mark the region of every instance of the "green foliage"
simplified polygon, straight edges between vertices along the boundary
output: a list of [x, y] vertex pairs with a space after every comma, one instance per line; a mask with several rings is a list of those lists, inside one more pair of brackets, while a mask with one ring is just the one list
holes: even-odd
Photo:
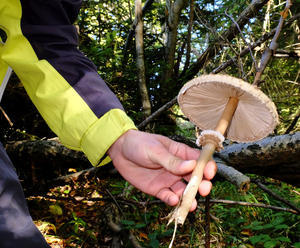
[[[134, 1], [98, 1], [84, 1], [77, 24], [80, 31], [80, 48], [96, 65], [100, 74], [107, 82], [120, 99], [129, 114], [137, 123], [142, 121], [141, 104], [138, 88], [134, 40], [128, 43], [127, 51], [124, 49], [134, 18]], [[161, 79], [168, 66], [165, 62], [165, 28], [167, 16], [164, 1], [155, 1], [143, 16], [144, 26], [144, 54], [146, 69], [146, 80], [153, 110], [158, 108], [177, 94], [181, 85], [179, 76], [184, 66], [186, 55], [186, 46], [180, 56], [181, 48], [186, 41], [189, 11], [189, 6], [183, 9], [178, 29], [177, 44], [175, 58], [181, 58], [181, 61], [174, 61], [179, 63], [179, 73], [172, 78], [166, 87], [162, 87]], [[270, 62], [263, 76], [264, 82], [261, 86], [263, 91], [273, 99], [280, 115], [281, 124], [277, 129], [277, 133], [283, 133], [292, 121], [300, 101], [298, 76], [299, 66], [297, 59], [276, 58]], [[201, 54], [208, 46], [212, 46], [233, 23], [228, 15], [237, 20], [242, 10], [250, 3], [246, 0], [232, 1], [215, 1], [199, 0], [194, 2], [196, 7], [191, 46]], [[263, 31], [266, 14], [266, 6], [259, 11], [258, 15], [250, 20], [242, 30], [244, 36], [250, 42], [257, 40], [266, 32], [277, 26], [280, 17], [279, 13], [285, 6], [278, 1], [274, 1], [269, 12], [270, 21]], [[238, 51], [247, 46], [239, 34], [229, 44], [225, 41], [220, 52], [203, 67], [201, 73], [208, 73], [230, 58], [235, 56]], [[254, 74], [252, 57], [248, 55], [240, 59], [240, 63], [227, 68], [225, 72], [237, 77], [246, 77], [248, 81], [253, 82]], [[290, 50], [297, 39], [296, 30], [296, 22], [282, 31], [279, 42], [279, 49]], [[253, 51], [257, 62], [261, 59], [263, 51], [268, 43]], [[190, 63], [196, 62], [197, 56], [192, 52]], [[169, 116], [165, 116], [159, 120], [162, 125]], [[293, 4], [291, 11], [297, 13], [297, 7]], [[158, 124], [156, 132], [160, 132]], [[243, 64], [243, 71], [239, 65]]]
[[71, 225], [76, 235], [77, 234], [78, 234], [80, 229], [85, 229], [85, 228], [87, 224], [84, 220], [78, 217], [77, 217], [76, 213], [72, 212], [73, 221], [72, 219], [70, 222], [69, 220], [68, 225]]
[[49, 208], [49, 212], [54, 215], [61, 215], [63, 214], [63, 210], [62, 209], [59, 205], [55, 204], [56, 205], [50, 205]]
[[[244, 207], [240, 206], [230, 207], [225, 205], [215, 204], [212, 209], [212, 214], [220, 219], [220, 223], [216, 222], [212, 225], [217, 225], [219, 229], [223, 230], [223, 236], [226, 243], [226, 247], [238, 247], [243, 244], [251, 244], [255, 247], [290, 247], [293, 243], [297, 242], [297, 238], [300, 233], [300, 220], [297, 215], [292, 214], [285, 212], [276, 212], [269, 209], [266, 209], [254, 207]], [[212, 196], [214, 198], [230, 199], [237, 201], [258, 202], [272, 205], [281, 206], [280, 202], [274, 199], [253, 185], [250, 190], [250, 191], [245, 194], [240, 194], [233, 185], [228, 182], [216, 182], [213, 189]], [[299, 205], [300, 197], [294, 194], [290, 185], [283, 184], [281, 188], [275, 185], [270, 188], [277, 193], [287, 199]]]

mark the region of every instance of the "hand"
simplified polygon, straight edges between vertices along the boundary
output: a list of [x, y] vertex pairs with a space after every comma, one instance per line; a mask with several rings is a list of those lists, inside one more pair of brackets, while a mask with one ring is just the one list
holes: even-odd
[[[170, 206], [176, 206], [186, 186], [182, 179], [183, 177], [187, 182], [196, 164], [196, 159], [199, 157], [200, 151], [196, 149], [191, 148], [184, 144], [173, 141], [166, 137], [160, 135], [152, 134], [134, 130], [129, 130], [118, 139], [110, 148], [108, 153], [115, 167], [124, 178], [134, 186], [147, 194], [152, 195], [160, 199]], [[204, 171], [204, 178], [199, 187], [199, 193], [203, 196], [208, 195], [212, 187], [210, 180], [216, 175], [217, 167], [214, 161], [209, 161]], [[191, 212], [196, 209], [197, 204], [195, 200], [191, 208]]]

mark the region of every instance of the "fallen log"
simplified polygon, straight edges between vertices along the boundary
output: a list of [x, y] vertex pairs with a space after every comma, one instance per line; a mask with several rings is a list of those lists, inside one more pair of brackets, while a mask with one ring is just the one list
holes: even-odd
[[226, 164], [235, 168], [242, 172], [252, 173], [277, 179], [297, 186], [300, 185], [300, 132], [295, 132], [297, 133], [270, 137], [261, 140], [256, 142], [233, 144], [226, 147], [221, 152], [216, 154], [216, 156], [222, 159]]
[[[245, 173], [253, 173], [278, 179], [298, 186], [300, 182], [300, 132], [297, 133], [271, 137], [268, 137], [258, 142], [234, 144], [226, 146], [223, 151], [215, 154], [219, 169], [218, 173], [223, 177], [237, 185], [239, 189], [247, 189], [248, 178], [238, 171]], [[76, 168], [79, 170], [89, 169], [81, 174], [94, 173], [88, 161], [83, 153], [68, 149], [58, 142], [53, 140], [40, 140], [36, 141], [20, 141], [6, 145], [7, 151], [16, 166], [21, 172], [21, 178], [28, 179], [32, 183], [37, 182], [41, 183], [41, 180], [50, 180], [62, 176], [61, 180], [68, 180], [73, 176], [77, 177], [79, 174], [65, 176], [68, 172], [68, 168]], [[195, 146], [192, 142], [186, 139], [184, 140], [174, 136], [173, 139], [186, 143], [191, 146]], [[227, 166], [233, 166], [235, 170]], [[28, 176], [22, 177], [23, 173]], [[38, 176], [39, 180], [33, 178]], [[33, 179], [27, 178], [31, 176]]]

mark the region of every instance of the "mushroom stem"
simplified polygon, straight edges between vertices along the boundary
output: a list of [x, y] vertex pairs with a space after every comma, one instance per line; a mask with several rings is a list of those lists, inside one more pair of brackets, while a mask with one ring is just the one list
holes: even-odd
[[[191, 176], [191, 178], [182, 196], [182, 198], [179, 204], [171, 215], [169, 222], [170, 224], [174, 219], [176, 223], [183, 224], [190, 209], [193, 201], [194, 200], [203, 177], [204, 169], [207, 163], [211, 158], [216, 148], [215, 143], [207, 142], [203, 147], [200, 155], [197, 161], [197, 164]], [[238, 98], [230, 97], [228, 102], [221, 117], [218, 122], [217, 127], [216, 125], [215, 131], [219, 131], [223, 135], [225, 133], [228, 126], [230, 122], [238, 104]]]
[[223, 136], [225, 132], [226, 132], [227, 128], [230, 123], [234, 113], [237, 107], [239, 99], [238, 101], [238, 99], [234, 97], [230, 97], [225, 108], [221, 117], [219, 120], [215, 129], [215, 131], [219, 131]]

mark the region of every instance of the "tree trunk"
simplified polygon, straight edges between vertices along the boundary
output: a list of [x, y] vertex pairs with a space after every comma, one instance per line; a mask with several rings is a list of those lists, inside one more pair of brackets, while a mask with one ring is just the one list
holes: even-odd
[[171, 82], [172, 84], [172, 80], [174, 75], [174, 67], [175, 55], [177, 40], [177, 32], [179, 21], [180, 14], [183, 8], [187, 3], [189, 1], [185, 0], [177, 0], [173, 3], [172, 1], [168, 0], [166, 2], [167, 7], [167, 11], [166, 32], [165, 57], [165, 65], [166, 65], [165, 69], [163, 73], [162, 82], [162, 91], [164, 95], [164, 92], [167, 96], [168, 92], [167, 89], [173, 88], [169, 86]]
[[143, 112], [145, 118], [151, 115], [151, 105], [150, 101], [146, 84], [145, 68], [144, 59], [143, 37], [143, 28], [142, 13], [141, 0], [136, 0], [135, 3], [135, 13], [136, 23], [135, 34], [135, 38], [137, 57], [137, 64], [138, 74], [139, 88], [141, 96]]

